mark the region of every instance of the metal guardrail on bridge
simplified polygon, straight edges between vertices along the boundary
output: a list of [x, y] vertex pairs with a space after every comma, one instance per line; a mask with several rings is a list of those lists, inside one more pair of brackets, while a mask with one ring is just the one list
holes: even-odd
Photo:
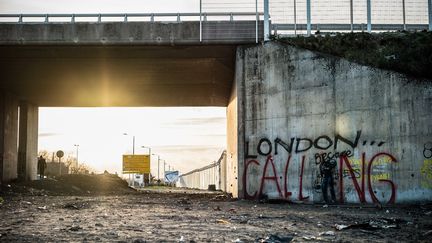
[[[203, 39], [203, 24], [210, 18], [219, 18], [228, 17], [230, 21], [240, 22], [245, 18], [255, 21], [255, 27], [252, 31], [251, 25], [244, 29], [240, 28], [234, 31], [246, 32], [255, 34], [255, 42], [262, 38], [267, 41], [271, 33], [275, 34], [302, 35], [311, 35], [313, 31], [349, 32], [360, 31], [373, 32], [371, 31], [427, 30], [432, 31], [432, 0], [319, 0], [276, 0], [272, 1], [266, 0], [199, 0], [199, 13], [129, 13], [81, 14], [0, 14], [0, 22], [7, 22], [12, 18], [14, 23], [27, 23], [26, 18], [41, 19], [37, 22], [51, 23], [65, 17], [67, 22], [73, 23], [80, 18], [94, 18], [93, 22], [101, 23], [106, 19], [127, 22], [134, 18], [146, 18], [152, 22], [167, 18], [174, 18], [170, 21], [180, 22], [190, 18], [196, 18], [200, 25], [200, 43]], [[259, 21], [263, 21], [263, 31], [259, 31]], [[261, 34], [265, 35], [259, 38]]]
[[[125, 13], [83, 14], [0, 14], [0, 23], [15, 23], [19, 24], [32, 23], [43, 23], [47, 24], [52, 23], [70, 23], [72, 24], [78, 22], [93, 22], [100, 23], [105, 22], [104, 19], [110, 18], [109, 22], [118, 21], [119, 17], [122, 22], [128, 23], [131, 18], [141, 18], [139, 21], [145, 21], [147, 20], [142, 18], [148, 18], [147, 21], [151, 22], [159, 21], [164, 22], [182, 22], [184, 18], [199, 18], [200, 26], [200, 43], [203, 39], [203, 24], [210, 22], [209, 19], [213, 17], [217, 20], [221, 20], [221, 17], [228, 17], [230, 22], [236, 21], [236, 18], [242, 18], [238, 21], [250, 20], [255, 21], [255, 40], [257, 44], [259, 40], [259, 21], [265, 13], [259, 12], [217, 12], [205, 13], [202, 12], [198, 13]], [[87, 21], [77, 21], [82, 17]], [[170, 17], [174, 17], [176, 20], [169, 20]], [[26, 21], [26, 19], [31, 19], [31, 21]]]

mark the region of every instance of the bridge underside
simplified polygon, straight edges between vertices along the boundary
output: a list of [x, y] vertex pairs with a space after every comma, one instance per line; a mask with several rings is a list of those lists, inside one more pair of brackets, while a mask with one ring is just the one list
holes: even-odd
[[0, 50], [0, 71], [1, 75], [0, 88], [14, 94], [20, 99], [39, 106], [76, 107], [123, 106], [227, 106], [233, 81], [236, 45], [218, 45], [174, 46], [114, 45], [110, 46], [96, 45], [79, 46], [67, 45], [1, 45]]

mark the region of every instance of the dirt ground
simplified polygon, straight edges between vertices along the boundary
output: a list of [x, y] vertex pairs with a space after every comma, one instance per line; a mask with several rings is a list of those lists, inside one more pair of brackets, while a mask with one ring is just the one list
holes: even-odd
[[68, 196], [41, 189], [22, 190], [23, 185], [10, 185], [10, 190], [2, 189], [1, 195], [3, 201], [0, 205], [0, 242], [51, 242], [55, 241], [78, 242], [86, 241], [123, 242], [205, 242], [209, 241], [228, 242], [316, 242], [330, 241], [343, 242], [432, 242], [432, 205], [402, 206], [378, 208], [372, 206], [346, 205], [332, 205], [328, 207], [321, 205], [312, 205], [234, 200], [222, 193], [205, 193], [201, 191], [160, 188], [138, 191], [120, 189], [119, 195], [110, 190], [106, 193], [82, 195], [82, 188], [71, 190]]

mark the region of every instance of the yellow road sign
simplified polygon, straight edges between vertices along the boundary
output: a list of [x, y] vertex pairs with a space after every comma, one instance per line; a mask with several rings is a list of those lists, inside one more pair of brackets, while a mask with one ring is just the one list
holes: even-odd
[[150, 173], [150, 155], [123, 155], [123, 172], [124, 174], [133, 173], [140, 173], [138, 174]]

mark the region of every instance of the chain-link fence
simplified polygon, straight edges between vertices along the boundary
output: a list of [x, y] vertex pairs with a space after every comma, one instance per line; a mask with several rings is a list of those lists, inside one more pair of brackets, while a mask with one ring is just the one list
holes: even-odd
[[[312, 33], [315, 31], [381, 31], [404, 30], [420, 30], [427, 29], [432, 30], [431, 17], [432, 0], [273, 0], [269, 0], [269, 13], [271, 20], [271, 28], [273, 33], [292, 34], [303, 34]], [[264, 12], [264, 0], [241, 0], [237, 1], [229, 0], [202, 0], [202, 8], [203, 12], [230, 12], [253, 11]], [[368, 19], [368, 9], [370, 10]]]

